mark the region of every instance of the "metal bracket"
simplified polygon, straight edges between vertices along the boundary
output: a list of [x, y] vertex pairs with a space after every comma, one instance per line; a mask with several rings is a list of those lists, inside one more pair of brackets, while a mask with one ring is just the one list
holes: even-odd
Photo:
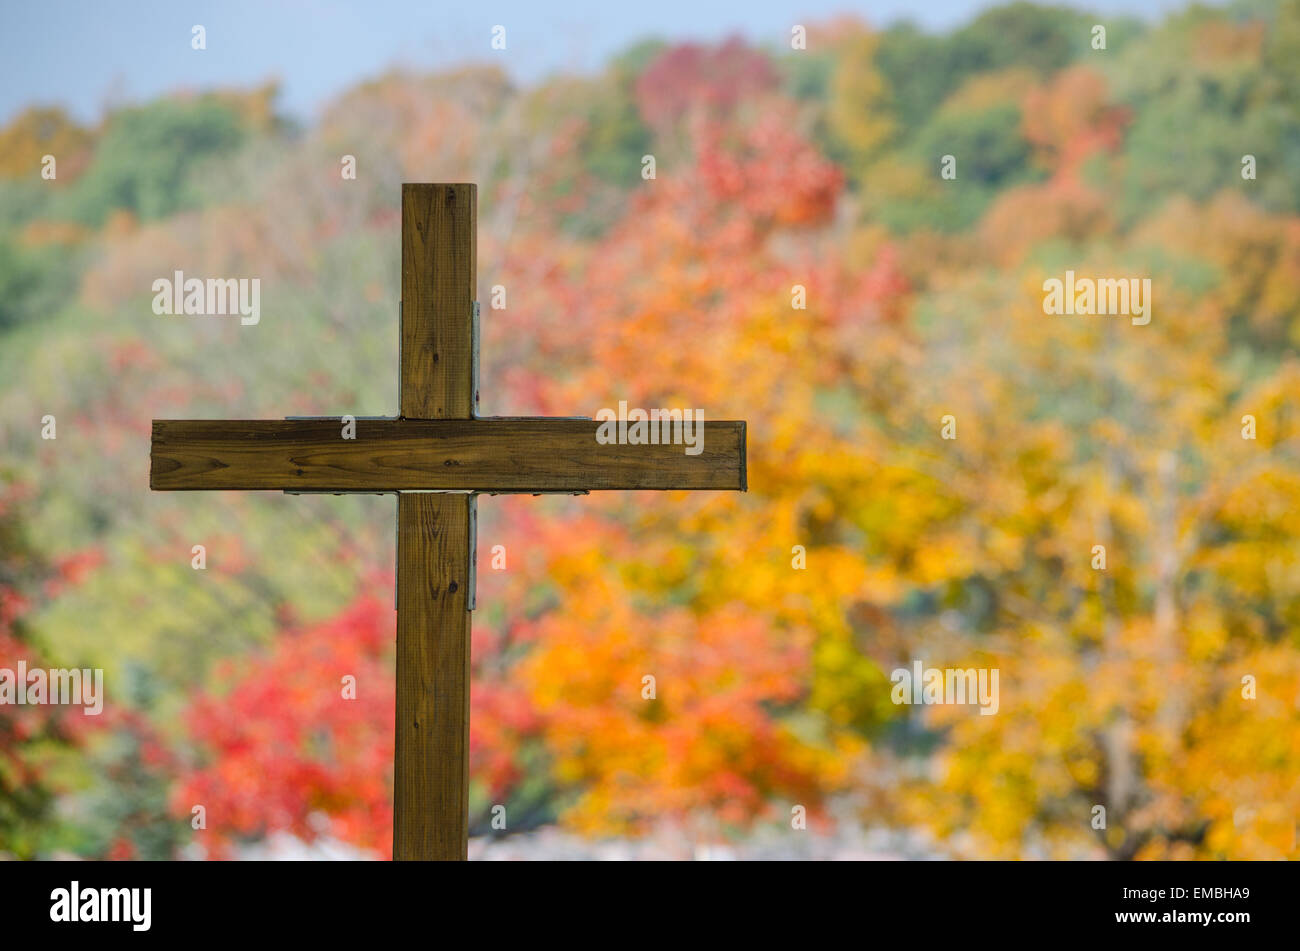
[[476, 416], [475, 418], [479, 420], [489, 421], [531, 421], [536, 420], [559, 421], [592, 421], [594, 418], [587, 416], [561, 416], [552, 417], [516, 415], [502, 416]]
[[477, 494], [483, 494], [491, 496], [506, 495], [529, 495], [535, 497], [545, 495], [580, 496], [590, 495], [590, 490], [582, 490], [479, 490]]
[[467, 611], [472, 612], [476, 609], [477, 544], [477, 494], [471, 494], [468, 503], [469, 535], [469, 556], [467, 569], [468, 573], [466, 601]]
[[[477, 492], [472, 490], [451, 490], [443, 494], [468, 494], [468, 548], [466, 609], [472, 613], [476, 608], [477, 554]], [[399, 516], [395, 508], [395, 531], [394, 610], [398, 610], [399, 596], [401, 529]], [[393, 492], [394, 496], [404, 494], [404, 492]]]
[[398, 494], [397, 490], [287, 490], [282, 490], [285, 495], [301, 496], [306, 495], [330, 495], [334, 496], [357, 495], [373, 495], [377, 496]]
[[479, 418], [480, 359], [480, 304], [477, 300], [472, 302], [471, 332], [472, 348], [472, 356], [471, 379], [472, 395], [471, 418]]

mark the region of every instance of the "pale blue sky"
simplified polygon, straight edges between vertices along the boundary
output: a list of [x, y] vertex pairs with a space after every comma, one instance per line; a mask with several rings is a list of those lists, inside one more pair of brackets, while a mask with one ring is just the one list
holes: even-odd
[[[33, 103], [64, 106], [82, 121], [97, 119], [105, 104], [147, 100], [172, 89], [254, 85], [274, 77], [282, 82], [281, 108], [305, 120], [339, 91], [396, 65], [427, 69], [469, 61], [494, 60], [520, 79], [531, 80], [555, 71], [592, 70], [615, 52], [644, 37], [716, 40], [737, 32], [756, 43], [787, 42], [791, 24], [822, 21], [837, 13], [852, 12], [880, 25], [906, 16], [925, 28], [940, 29], [964, 22], [990, 4], [984, 0], [878, 0], [869, 4], [847, 0], [510, 0], [353, 0], [0, 0], [0, 123]], [[1070, 6], [1149, 17], [1185, 5], [1183, 0], [1097, 0]], [[494, 53], [489, 46], [491, 28], [498, 23], [507, 28], [507, 51]], [[190, 41], [193, 24], [207, 28], [207, 50], [192, 51]]]

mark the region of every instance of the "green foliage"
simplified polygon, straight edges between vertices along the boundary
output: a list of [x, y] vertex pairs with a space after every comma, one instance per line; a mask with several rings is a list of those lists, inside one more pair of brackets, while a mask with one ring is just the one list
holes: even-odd
[[[883, 201], [872, 206], [873, 216], [896, 231], [907, 232], [922, 226], [952, 233], [972, 227], [1001, 189], [1039, 177], [1030, 166], [1030, 147], [1020, 134], [1021, 111], [1011, 103], [1001, 103], [980, 111], [940, 111], [918, 134], [906, 153], [913, 163], [927, 170], [931, 178], [924, 194]], [[958, 156], [956, 183], [939, 179], [939, 172], [943, 155]]]
[[976, 74], [1018, 66], [1028, 67], [1043, 76], [1065, 67], [1089, 50], [1089, 26], [1099, 20], [1089, 15], [1021, 2], [995, 8], [984, 13], [968, 25], [947, 35], [927, 34], [908, 22], [896, 25], [883, 32], [876, 63], [894, 92], [894, 111], [904, 135], [920, 129], [938, 106], [967, 79]]
[[[45, 708], [7, 704], [0, 707], [0, 855], [7, 853], [26, 859], [35, 855], [58, 833], [58, 818], [53, 808], [61, 786], [48, 768], [69, 745], [56, 712]], [[34, 548], [26, 522], [21, 518], [11, 481], [12, 473], [0, 469], [0, 665], [12, 670], [20, 658], [37, 667], [41, 662], [40, 647], [27, 617], [17, 613], [20, 600], [32, 598], [53, 573], [52, 567]]]
[[62, 246], [53, 244], [27, 248], [12, 240], [0, 239], [0, 334], [21, 324], [53, 315], [75, 295], [81, 255]]
[[125, 109], [113, 115], [99, 143], [91, 167], [54, 206], [67, 217], [90, 224], [101, 225], [112, 211], [128, 210], [143, 219], [160, 218], [196, 204], [190, 187], [191, 177], [200, 174], [202, 161], [230, 154], [246, 137], [243, 123], [237, 110], [205, 97], [191, 102], [165, 100], [142, 107]]
[[0, 235], [6, 235], [18, 229], [21, 225], [42, 215], [51, 196], [51, 189], [47, 183], [31, 180], [24, 181], [0, 180]]
[[64, 832], [77, 854], [113, 859], [172, 860], [192, 835], [187, 821], [170, 806], [172, 779], [176, 766], [172, 756], [149, 724], [148, 715], [161, 720], [151, 701], [159, 686], [144, 669], [130, 666], [116, 682], [132, 710], [128, 715], [115, 717], [112, 723], [89, 744], [83, 765], [85, 775], [83, 789], [71, 799], [71, 827]]
[[641, 122], [633, 101], [627, 90], [613, 90], [594, 104], [583, 147], [586, 168], [595, 176], [611, 184], [625, 186], [639, 168], [641, 156], [645, 154], [650, 144], [650, 133]]
[[[1131, 222], [1157, 209], [1170, 195], [1181, 194], [1204, 200], [1225, 187], [1245, 187], [1263, 206], [1280, 211], [1300, 210], [1300, 115], [1295, 108], [1295, 73], [1285, 66], [1300, 49], [1300, 9], [1292, 2], [1279, 9], [1274, 28], [1257, 37], [1258, 23], [1231, 24], [1210, 8], [1194, 8], [1175, 17], [1128, 48], [1109, 73], [1117, 98], [1131, 109], [1134, 119], [1126, 135], [1123, 218]], [[1243, 182], [1240, 163], [1245, 154], [1255, 155], [1259, 177], [1256, 182]]]
[[779, 62], [784, 75], [786, 91], [794, 98], [811, 103], [819, 103], [824, 101], [829, 91], [831, 79], [836, 65], [836, 58], [832, 53], [803, 50], [786, 53]]
[[988, 9], [967, 26], [955, 32], [949, 44], [948, 60], [954, 73], [999, 70], [1012, 66], [1026, 66], [1045, 76], [1068, 65], [1089, 50], [1090, 30], [1093, 24], [1106, 22], [1101, 16], [1025, 2], [1017, 2]]
[[950, 40], [923, 32], [913, 24], [904, 22], [893, 26], [883, 33], [877, 55], [877, 66], [888, 80], [894, 97], [894, 112], [900, 119], [905, 130], [918, 128], [942, 101], [973, 69], [960, 70], [953, 62], [949, 50]]
[[623, 187], [636, 180], [642, 156], [651, 149], [651, 135], [638, 112], [634, 90], [635, 82], [642, 69], [662, 50], [664, 44], [659, 41], [645, 41], [632, 47], [614, 59], [599, 82], [597, 95], [591, 104], [580, 151], [586, 170], [604, 182]]
[[933, 167], [943, 153], [960, 157], [960, 179], [993, 189], [1004, 188], [1024, 180], [1029, 174], [1029, 145], [1020, 134], [1021, 111], [1015, 104], [1003, 103], [978, 112], [940, 113], [919, 133], [912, 150], [922, 162]]

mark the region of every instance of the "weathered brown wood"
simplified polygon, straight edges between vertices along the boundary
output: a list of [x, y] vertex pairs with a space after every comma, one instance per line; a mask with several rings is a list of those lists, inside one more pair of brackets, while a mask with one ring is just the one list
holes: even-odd
[[532, 418], [461, 420], [356, 420], [355, 439], [343, 439], [341, 420], [232, 421], [156, 420], [153, 425], [151, 487], [157, 490], [229, 489], [280, 489], [310, 491], [473, 490], [496, 491], [566, 491], [632, 489], [689, 489], [746, 490], [745, 423], [740, 421], [705, 421], [702, 453], [688, 456], [683, 445], [602, 445], [596, 441], [597, 421]]
[[467, 606], [470, 578], [472, 497], [461, 494], [401, 494], [398, 499], [398, 542], [395, 755], [393, 856], [399, 860], [463, 860], [467, 858], [469, 717], [471, 616]]
[[[474, 498], [461, 495], [402, 495], [398, 498], [397, 611], [393, 856], [399, 860], [465, 860], [468, 847], [468, 772], [471, 618], [466, 601], [470, 594]], [[402, 195], [402, 310], [400, 336], [400, 416], [412, 420], [468, 420], [476, 411], [474, 368], [477, 347], [472, 307], [476, 296], [476, 186], [471, 184], [404, 184]], [[386, 468], [393, 462], [381, 445], [370, 463]], [[379, 432], [366, 421], [358, 421], [357, 441]], [[348, 468], [349, 461], [329, 460], [327, 468]], [[294, 464], [295, 478], [312, 470], [307, 465]], [[393, 448], [399, 453], [413, 445], [409, 437]], [[434, 486], [393, 485], [397, 488], [438, 488]]]
[[472, 337], [472, 309], [476, 294], [476, 184], [404, 184], [402, 192], [402, 287], [400, 416], [415, 419], [467, 418], [473, 415], [476, 406], [472, 380], [474, 344]]

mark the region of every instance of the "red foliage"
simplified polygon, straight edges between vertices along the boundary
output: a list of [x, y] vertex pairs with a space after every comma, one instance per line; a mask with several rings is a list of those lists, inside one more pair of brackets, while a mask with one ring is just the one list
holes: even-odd
[[639, 109], [645, 122], [652, 127], [660, 129], [674, 124], [692, 109], [701, 109], [714, 116], [728, 114], [737, 104], [775, 88], [778, 79], [775, 69], [766, 55], [750, 48], [740, 38], [733, 38], [716, 47], [693, 44], [677, 45], [663, 52], [643, 72], [637, 81], [635, 90]]
[[[324, 623], [283, 634], [267, 655], [224, 666], [222, 673], [231, 682], [227, 693], [197, 697], [187, 713], [187, 724], [207, 762], [181, 778], [172, 800], [176, 813], [189, 816], [194, 805], [205, 806], [213, 855], [222, 855], [231, 841], [254, 837], [270, 829], [286, 829], [308, 840], [319, 832], [313, 817], [318, 812], [330, 816], [334, 836], [388, 851], [391, 834], [391, 767], [393, 755], [394, 672], [389, 653], [395, 623], [390, 600], [364, 595], [340, 615]], [[355, 699], [344, 698], [344, 677], [355, 677]], [[366, 585], [382, 590], [383, 580]]]
[[[15, 670], [21, 661], [29, 670], [45, 666], [47, 661], [24, 635], [20, 618], [33, 608], [36, 591], [48, 597], [70, 585], [78, 583], [103, 559], [101, 551], [89, 548], [58, 561], [50, 578], [48, 565], [41, 563], [24, 547], [16, 521], [17, 502], [31, 499], [32, 493], [27, 487], [11, 486], [0, 497], [0, 668]], [[57, 790], [57, 784], [49, 775], [39, 749], [49, 741], [78, 743], [88, 731], [100, 728], [99, 718], [84, 716], [79, 709], [48, 704], [20, 705], [0, 705], [0, 801], [9, 797], [11, 790], [48, 786]]]
[[811, 144], [791, 129], [792, 116], [774, 108], [740, 131], [737, 141], [728, 141], [725, 128], [711, 124], [701, 129], [698, 165], [698, 177], [711, 200], [757, 225], [812, 226], [828, 222], [843, 185], [843, 175], [839, 168], [824, 158]]
[[87, 548], [58, 559], [54, 564], [55, 574], [45, 582], [44, 593], [47, 598], [54, 598], [68, 587], [80, 584], [97, 567], [103, 563], [104, 557], [102, 550], [95, 548]]
[[[223, 857], [232, 842], [283, 829], [310, 841], [327, 828], [337, 838], [389, 855], [391, 850], [393, 736], [395, 691], [393, 660], [394, 616], [390, 599], [363, 595], [336, 617], [316, 625], [285, 631], [266, 656], [226, 665], [218, 674], [229, 682], [225, 692], [196, 697], [185, 719], [203, 762], [182, 775], [171, 801], [174, 813], [189, 817], [194, 804], [206, 807], [211, 854]], [[513, 757], [523, 735], [537, 730], [536, 716], [518, 688], [477, 676], [473, 687], [470, 747], [473, 776], [495, 793], [507, 788], [518, 779]], [[364, 587], [368, 590], [391, 588], [391, 577], [371, 579]], [[343, 698], [343, 677], [355, 677], [355, 699]]]
[[1026, 95], [1023, 105], [1025, 137], [1037, 148], [1041, 159], [1052, 169], [1055, 180], [1068, 183], [1078, 182], [1083, 163], [1096, 153], [1115, 151], [1122, 142], [1124, 131], [1131, 118], [1130, 109], [1110, 103], [1104, 78], [1087, 67], [1078, 66], [1066, 69], [1055, 75], [1047, 85], [1033, 89]]

